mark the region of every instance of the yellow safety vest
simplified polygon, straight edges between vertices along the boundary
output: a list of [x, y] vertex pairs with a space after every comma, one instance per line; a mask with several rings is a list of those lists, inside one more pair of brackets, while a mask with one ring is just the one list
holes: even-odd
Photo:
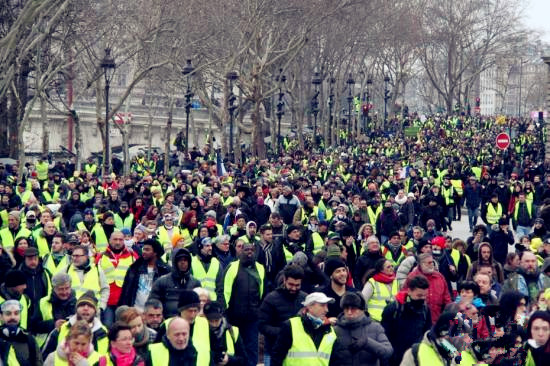
[[212, 258], [207, 272], [204, 267], [204, 266], [200, 260], [197, 256], [192, 256], [191, 265], [192, 276], [200, 282], [201, 282], [201, 286], [209, 291], [211, 301], [217, 301], [216, 288], [216, 278], [220, 269], [220, 262], [216, 258]]
[[48, 179], [48, 172], [49, 166], [48, 162], [43, 161], [41, 162], [37, 162], [35, 165], [38, 180], [43, 181]]
[[[96, 340], [93, 333], [92, 336], [92, 343], [95, 352], [101, 355], [107, 355], [109, 351], [108, 348], [109, 348], [108, 331], [105, 326], [101, 325], [101, 328], [97, 330], [103, 332], [102, 337]], [[58, 340], [58, 344], [61, 344], [65, 340], [69, 333], [70, 327], [70, 322], [65, 322], [61, 327], [59, 331]]]
[[283, 361], [283, 366], [301, 366], [305, 365], [312, 366], [328, 366], [333, 346], [336, 339], [336, 335], [332, 327], [330, 332], [324, 335], [318, 349], [316, 347], [313, 341], [304, 328], [300, 317], [294, 317], [289, 320], [290, 322], [292, 338], [292, 344], [288, 352], [286, 357]]
[[450, 205], [454, 204], [453, 194], [454, 194], [453, 190], [453, 186], [446, 187], [443, 185], [441, 185], [442, 196], [446, 199], [445, 200], [446, 205]]
[[7, 359], [7, 365], [12, 366], [20, 366], [20, 364], [18, 360], [13, 346], [9, 345], [9, 349]]
[[131, 229], [133, 225], [134, 220], [134, 216], [131, 212], [124, 220], [121, 218], [119, 214], [115, 214], [114, 217], [115, 225], [116, 229], [121, 230], [124, 228], [128, 228]]
[[380, 204], [375, 211], [373, 210], [371, 206], [368, 206], [367, 208], [367, 212], [369, 219], [369, 223], [374, 227], [382, 211], [382, 208]]
[[90, 173], [94, 176], [97, 170], [97, 165], [95, 164], [88, 164], [88, 163], [84, 166], [86, 173]]
[[84, 274], [84, 278], [82, 283], [81, 283], [78, 275], [73, 265], [70, 265], [67, 272], [71, 279], [71, 286], [75, 291], [76, 297], [77, 299], [90, 289], [94, 294], [97, 299], [100, 299], [100, 289], [99, 270], [94, 264], [90, 264], [91, 268], [88, 272]]
[[[239, 269], [240, 265], [240, 261], [235, 261], [230, 263], [226, 271], [224, 279], [224, 288], [223, 290], [224, 294], [224, 298], [226, 307], [228, 307], [230, 302], [232, 291], [233, 285]], [[263, 296], [264, 281], [265, 275], [265, 271], [264, 266], [256, 262], [255, 265], [258, 272], [260, 278], [259, 291], [260, 301]]]
[[397, 260], [394, 260], [392, 251], [385, 246], [383, 246], [382, 253], [382, 254], [385, 258], [391, 262], [394, 267], [400, 264], [406, 257], [406, 249], [403, 245], [400, 249], [400, 254]]
[[293, 257], [293, 255], [283, 244], [283, 250], [286, 262], [289, 264]]
[[5, 228], [0, 230], [0, 242], [1, 242], [4, 249], [8, 249], [13, 248], [15, 240], [21, 237], [31, 238], [32, 232], [26, 228], [22, 227], [22, 229], [21, 227], [14, 238], [13, 235], [9, 228]]
[[2, 226], [1, 228], [3, 229], [8, 227], [9, 215], [8, 211], [6, 209], [2, 209], [4, 210], [0, 211], [0, 217], [2, 220]]
[[463, 196], [462, 180], [456, 179], [451, 180], [451, 182], [454, 189], [457, 193], [459, 196]]
[[398, 281], [394, 280], [391, 285], [391, 294], [386, 284], [381, 284], [372, 278], [371, 277], [368, 281], [373, 288], [373, 293], [371, 297], [368, 302], [367, 306], [369, 314], [371, 318], [377, 321], [381, 321], [382, 317], [382, 313], [387, 304], [393, 300], [399, 289], [398, 285]]
[[502, 205], [499, 203], [497, 203], [497, 210], [494, 209], [493, 205], [490, 201], [488, 204], [487, 202], [487, 213], [486, 218], [488, 223], [493, 224], [497, 224], [499, 220], [502, 216]]
[[[157, 231], [158, 237], [158, 239], [161, 245], [171, 244], [171, 239], [173, 238], [169, 236], [167, 230], [164, 226], [160, 226]], [[172, 231], [172, 235], [179, 234], [181, 234], [180, 230], [177, 226], [173, 226]], [[184, 241], [186, 242], [186, 240], [185, 235], [181, 235], [184, 237]]]
[[[417, 357], [419, 366], [445, 366], [447, 363], [443, 361], [438, 353], [432, 346], [425, 343], [426, 342], [421, 342], [419, 346], [418, 351]], [[479, 364], [477, 361], [468, 351], [464, 351], [460, 353], [462, 358], [460, 362], [460, 366], [471, 366]]]
[[[515, 203], [514, 216], [514, 220], [518, 221], [517, 220], [519, 210], [519, 206], [520, 202], [519, 201]], [[526, 201], [525, 203], [527, 208], [528, 213], [530, 220], [532, 217], [532, 204]]]
[[[235, 345], [238, 339], [239, 335], [239, 328], [235, 326], [231, 326], [231, 328], [225, 331], [226, 335], [226, 346], [227, 350], [226, 352], [228, 356], [234, 356], [235, 354]], [[231, 331], [232, 329], [233, 334], [232, 336]]]
[[50, 254], [50, 249], [48, 244], [46, 238], [41, 235], [44, 232], [42, 231], [36, 235], [36, 242], [40, 258], [44, 258], [49, 252]]
[[[210, 366], [210, 353], [211, 349], [210, 344], [210, 334], [209, 325], [207, 319], [204, 317], [196, 316], [193, 326], [193, 334], [191, 341], [197, 352], [197, 359], [196, 366]], [[152, 358], [152, 363], [154, 366], [159, 365], [165, 366], [169, 364], [169, 352], [162, 342], [161, 343], [157, 343], [149, 345]], [[170, 322], [175, 318], [171, 317], [164, 322], [166, 329], [168, 329]]]
[[125, 276], [130, 265], [134, 262], [134, 258], [131, 254], [127, 257], [119, 259], [117, 267], [115, 267], [108, 257], [103, 253], [99, 262], [99, 265], [103, 271], [105, 275], [108, 284], [115, 283], [117, 287], [122, 288], [124, 281]]
[[98, 252], [102, 252], [106, 250], [108, 245], [108, 239], [102, 226], [100, 223], [96, 223], [92, 229], [92, 230], [91, 234], [95, 233], [95, 240], [96, 248]]
[[220, 198], [220, 202], [221, 201], [223, 206], [226, 207], [230, 205], [233, 201], [233, 197], [231, 196], [226, 197], [228, 198], [224, 198], [222, 195]]
[[313, 254], [317, 254], [318, 253], [324, 248], [325, 244], [324, 240], [318, 232], [314, 232], [311, 236], [313, 243], [314, 247], [313, 250]]
[[[26, 329], [27, 329], [28, 321], [28, 313], [31, 303], [30, 304], [30, 299], [28, 299], [27, 295], [24, 294], [20, 296], [19, 302], [21, 305], [22, 309], [20, 315], [20, 324], [21, 328]], [[0, 305], [6, 301], [1, 295], [0, 297]]]
[[56, 265], [52, 255], [53, 254], [49, 253], [43, 258], [43, 265], [52, 275], [52, 276], [58, 273], [59, 272], [66, 270], [69, 265], [69, 261], [67, 256], [65, 255], [58, 264], [59, 265]]

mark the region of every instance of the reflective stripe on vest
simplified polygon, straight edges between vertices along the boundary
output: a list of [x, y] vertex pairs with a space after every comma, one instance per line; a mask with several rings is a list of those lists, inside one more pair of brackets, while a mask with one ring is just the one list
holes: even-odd
[[487, 213], [486, 217], [487, 221], [491, 224], [496, 224], [502, 216], [502, 205], [499, 203], [497, 203], [497, 210], [495, 210], [493, 205], [491, 202], [487, 203]]
[[91, 264], [91, 269], [84, 274], [84, 278], [82, 283], [80, 282], [80, 278], [73, 265], [70, 265], [67, 273], [71, 278], [71, 287], [75, 290], [75, 294], [77, 299], [87, 291], [90, 290], [93, 292], [97, 299], [100, 299], [100, 293], [99, 270], [94, 264]]
[[[27, 296], [27, 295], [23, 294], [19, 300], [22, 309], [20, 315], [20, 327], [26, 330], [27, 329], [28, 321], [28, 312], [30, 305], [30, 301]], [[0, 305], [6, 301], [1, 295], [0, 297]]]
[[[226, 339], [227, 355], [230, 356], [234, 356], [235, 354], [235, 345], [238, 339], [239, 335], [239, 328], [235, 326], [231, 326], [231, 329], [227, 329], [225, 333], [226, 333]], [[232, 330], [233, 334], [233, 336], [231, 335], [231, 331], [229, 330]]]
[[317, 254], [318, 253], [324, 248], [325, 244], [324, 240], [318, 232], [314, 232], [311, 236], [312, 237], [313, 245], [313, 254]]
[[201, 286], [209, 291], [210, 298], [213, 302], [217, 300], [216, 291], [216, 278], [218, 274], [220, 267], [220, 263], [216, 258], [212, 258], [208, 270], [206, 272], [203, 264], [197, 256], [192, 256], [191, 265], [192, 274], [194, 278], [201, 282]]
[[393, 300], [398, 291], [398, 281], [394, 280], [391, 285], [391, 294], [386, 284], [381, 284], [377, 281], [372, 278], [371, 277], [368, 281], [373, 288], [373, 293], [369, 301], [367, 306], [369, 314], [373, 320], [381, 321], [383, 311], [387, 304]]
[[[223, 290], [226, 307], [228, 307], [230, 302], [232, 292], [232, 288], [239, 269], [240, 264], [239, 260], [234, 262], [230, 263], [226, 271], [224, 279], [224, 288]], [[255, 266], [260, 278], [259, 291], [260, 301], [263, 296], [263, 292], [265, 272], [264, 266], [256, 262]]]
[[107, 256], [108, 255], [103, 254], [99, 263], [100, 266], [104, 273], [108, 284], [112, 284], [114, 282], [118, 287], [122, 288], [124, 281], [125, 276], [129, 267], [134, 262], [134, 258], [130, 253], [127, 257], [119, 258], [118, 260], [118, 264], [115, 266]]
[[294, 317], [289, 320], [291, 328], [292, 340], [292, 344], [288, 352], [286, 357], [283, 361], [283, 366], [301, 366], [305, 365], [324, 366], [328, 366], [333, 346], [336, 339], [336, 335], [332, 327], [330, 332], [324, 335], [318, 349], [316, 347], [313, 341], [304, 328], [300, 317]]

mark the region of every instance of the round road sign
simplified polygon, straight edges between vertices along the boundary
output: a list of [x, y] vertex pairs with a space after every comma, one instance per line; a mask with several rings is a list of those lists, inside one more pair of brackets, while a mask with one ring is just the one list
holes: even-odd
[[504, 150], [508, 148], [510, 144], [510, 138], [508, 134], [506, 133], [500, 133], [496, 138], [496, 145], [498, 149]]

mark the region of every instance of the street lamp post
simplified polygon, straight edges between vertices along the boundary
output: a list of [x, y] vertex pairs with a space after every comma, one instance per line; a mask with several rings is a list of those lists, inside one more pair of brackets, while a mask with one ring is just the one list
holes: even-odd
[[238, 79], [239, 75], [236, 71], [231, 71], [226, 74], [226, 77], [229, 82], [228, 108], [230, 119], [229, 154], [231, 162], [234, 162], [233, 135], [233, 121], [234, 115], [233, 117], [234, 112], [237, 107], [234, 104], [236, 97], [233, 93], [233, 82]]
[[312, 84], [314, 85], [315, 93], [311, 101], [311, 111], [314, 116], [314, 125], [312, 137], [312, 141], [313, 147], [317, 147], [317, 140], [316, 136], [317, 132], [317, 118], [319, 111], [318, 103], [319, 89], [319, 85], [321, 84], [322, 80], [319, 72], [316, 67], [312, 80]]
[[390, 80], [389, 76], [386, 75], [384, 78], [384, 128], [386, 128], [387, 119], [388, 115], [387, 110], [387, 103], [391, 97], [390, 94], [388, 87], [389, 82]]
[[191, 100], [194, 95], [191, 90], [190, 81], [191, 74], [194, 70], [194, 67], [192, 65], [191, 59], [188, 59], [185, 66], [182, 71], [183, 76], [185, 76], [187, 80], [187, 87], [185, 95], [185, 99], [186, 103], [185, 105], [186, 119], [186, 129], [185, 136], [186, 140], [185, 145], [185, 157], [188, 153], [189, 141], [189, 118], [191, 106]]
[[112, 80], [116, 66], [114, 59], [111, 55], [111, 49], [106, 47], [105, 51], [105, 55], [100, 65], [104, 72], [105, 84], [105, 102], [106, 106], [105, 121], [105, 148], [103, 166], [104, 164], [104, 174], [110, 174], [110, 145], [109, 136], [110, 132], [109, 127], [109, 94], [110, 84]]
[[331, 76], [329, 81], [330, 85], [330, 90], [328, 103], [329, 109], [329, 122], [328, 135], [331, 144], [333, 143], [332, 138], [332, 131], [333, 115], [334, 97], [334, 93], [333, 86], [335, 82], [335, 79]]
[[279, 71], [279, 75], [275, 78], [279, 85], [279, 93], [277, 107], [277, 113], [276, 113], [278, 121], [277, 134], [277, 154], [280, 155], [282, 151], [281, 126], [281, 120], [284, 113], [284, 103], [283, 99], [284, 97], [284, 93], [282, 87], [286, 81], [286, 77], [283, 73], [282, 67]]
[[365, 134], [367, 133], [367, 129], [369, 124], [369, 120], [370, 100], [370, 88], [372, 84], [372, 80], [370, 77], [367, 79], [366, 96], [366, 102], [367, 106], [366, 113], [366, 123], [367, 125], [365, 129]]
[[348, 95], [347, 99], [348, 103], [348, 141], [351, 142], [352, 120], [352, 112], [353, 94], [352, 87], [355, 83], [351, 73], [350, 72], [348, 79], [346, 83], [348, 86]]

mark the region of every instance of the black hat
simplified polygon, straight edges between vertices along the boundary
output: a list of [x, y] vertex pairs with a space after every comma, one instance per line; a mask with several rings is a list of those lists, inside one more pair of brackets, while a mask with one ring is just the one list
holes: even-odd
[[432, 244], [427, 240], [422, 238], [423, 239], [420, 239], [416, 248], [416, 252], [419, 253], [421, 253], [421, 249], [425, 246], [430, 245]]
[[164, 253], [165, 252], [163, 247], [161, 245], [158, 240], [152, 239], [147, 239], [143, 242], [143, 246], [148, 245], [150, 245], [153, 249], [153, 251], [157, 254], [157, 258], [160, 258]]
[[186, 309], [191, 307], [195, 307], [199, 308], [200, 306], [200, 300], [199, 295], [195, 292], [191, 290], [185, 290], [180, 293], [180, 295], [178, 301], [178, 311], [182, 311]]
[[498, 224], [501, 225], [509, 225], [509, 219], [507, 218], [500, 218]]
[[204, 310], [203, 311], [205, 316], [208, 320], [212, 320], [219, 319], [223, 317], [223, 309], [221, 305], [217, 302], [209, 302], [204, 306]]
[[330, 277], [336, 269], [341, 268], [346, 266], [345, 262], [339, 258], [330, 258], [325, 262], [324, 271], [326, 275]]
[[454, 325], [454, 321], [456, 317], [457, 313], [452, 311], [446, 311], [441, 314], [437, 321], [432, 327], [431, 332], [435, 338], [439, 338], [445, 335], [449, 332], [452, 322]]
[[25, 274], [22, 271], [18, 270], [11, 270], [6, 274], [5, 281], [5, 287], [8, 288], [13, 288], [27, 283]]
[[80, 244], [80, 240], [78, 238], [76, 234], [70, 234], [66, 236], [65, 242], [69, 244], [73, 244], [77, 245]]
[[358, 309], [365, 310], [365, 301], [361, 293], [359, 292], [346, 292], [342, 297], [340, 303], [340, 307], [343, 309], [349, 307], [357, 308]]
[[293, 231], [295, 230], [299, 230], [301, 233], [302, 229], [300, 226], [296, 225], [289, 225], [287, 228], [287, 234], [289, 234]]
[[32, 257], [40, 255], [37, 249], [38, 248], [32, 247], [28, 247], [24, 252], [24, 257]]

